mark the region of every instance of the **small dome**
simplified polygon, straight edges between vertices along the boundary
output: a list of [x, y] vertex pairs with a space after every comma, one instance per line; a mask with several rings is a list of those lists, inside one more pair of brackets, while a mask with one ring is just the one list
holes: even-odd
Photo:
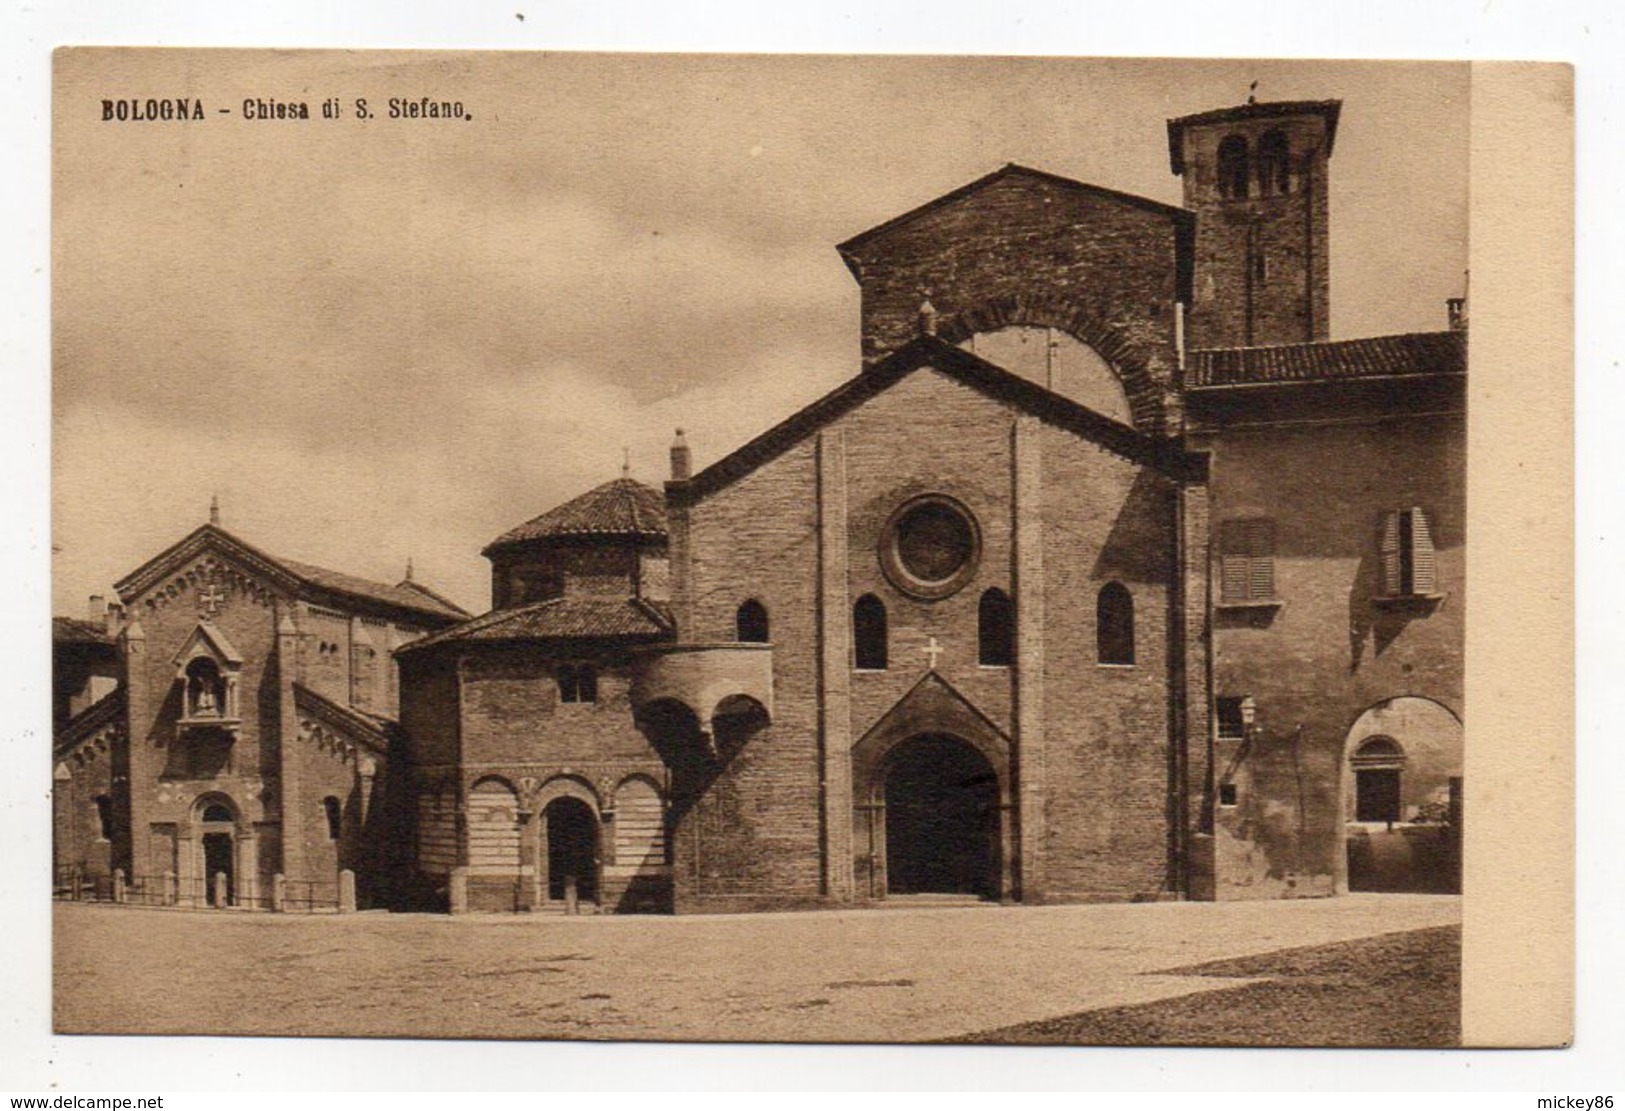
[[604, 484], [505, 533], [487, 545], [485, 552], [538, 540], [580, 538], [619, 538], [666, 541], [667, 535], [666, 513], [663, 493], [633, 479], [624, 477]]

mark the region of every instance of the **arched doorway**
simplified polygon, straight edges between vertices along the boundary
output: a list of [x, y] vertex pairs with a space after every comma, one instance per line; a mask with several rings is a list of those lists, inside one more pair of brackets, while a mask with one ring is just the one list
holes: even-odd
[[597, 817], [590, 806], [579, 798], [564, 796], [550, 801], [543, 813], [544, 850], [547, 869], [547, 899], [565, 900], [569, 878], [573, 876], [578, 900], [594, 903], [598, 902], [599, 830]]
[[[199, 884], [201, 901], [211, 906], [232, 905], [236, 900], [235, 851], [236, 820], [232, 810], [226, 803], [217, 800], [201, 803], [198, 816], [201, 851]], [[216, 876], [225, 876], [224, 903], [219, 900], [216, 891]]]
[[997, 899], [1000, 885], [999, 792], [996, 774], [984, 756], [970, 744], [947, 734], [922, 734], [899, 743], [886, 758], [884, 772], [886, 891], [890, 894], [957, 894]]
[[1340, 827], [1343, 845], [1336, 861], [1339, 890], [1438, 893], [1460, 893], [1463, 723], [1448, 707], [1425, 697], [1406, 695], [1383, 700], [1361, 713], [1345, 738]]

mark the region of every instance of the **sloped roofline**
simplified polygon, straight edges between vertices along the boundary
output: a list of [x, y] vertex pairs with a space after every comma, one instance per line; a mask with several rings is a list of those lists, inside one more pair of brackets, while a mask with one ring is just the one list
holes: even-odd
[[390, 743], [390, 730], [396, 723], [391, 719], [364, 713], [338, 703], [310, 687], [296, 681], [293, 685], [296, 706], [326, 720], [328, 724], [345, 731], [346, 738], [358, 742], [375, 756], [388, 758]]
[[1193, 220], [1193, 214], [1188, 210], [1144, 197], [1086, 183], [1052, 173], [1011, 162], [994, 171], [858, 234], [838, 244], [836, 248], [851, 269], [857, 273], [853, 253], [874, 240], [929, 213], [956, 202], [1008, 176], [1019, 175], [1030, 177], [1077, 192], [1142, 209], [1183, 223]]
[[880, 394], [922, 366], [929, 366], [993, 399], [1007, 403], [1131, 461], [1156, 468], [1175, 480], [1197, 480], [1206, 473], [1201, 455], [1186, 452], [1175, 440], [1154, 439], [933, 336], [921, 336], [685, 481], [667, 482], [667, 502], [690, 505], [724, 488], [790, 449], [813, 433]]
[[[160, 553], [114, 584], [114, 589], [125, 604], [152, 587], [174, 567], [195, 557], [211, 547], [218, 547], [291, 594], [338, 597], [370, 608], [417, 615], [443, 624], [457, 620], [467, 612], [448, 602], [441, 603], [456, 612], [447, 612], [445, 608], [406, 604], [383, 597], [349, 590], [318, 582], [300, 574], [286, 563], [211, 523], [206, 523]], [[381, 589], [393, 589], [382, 583], [370, 584]]]
[[1330, 157], [1334, 147], [1342, 101], [1333, 99], [1317, 101], [1288, 101], [1251, 103], [1207, 111], [1169, 119], [1167, 126], [1171, 170], [1174, 175], [1183, 175], [1185, 169], [1181, 146], [1181, 138], [1186, 127], [1263, 118], [1276, 118], [1294, 115], [1321, 114], [1326, 122], [1326, 157]]
[[[510, 621], [517, 621], [535, 613], [563, 603], [567, 599], [557, 597], [519, 606], [493, 610], [469, 620], [408, 642], [394, 651], [397, 657], [439, 647], [448, 643], [477, 643], [469, 639], [477, 634]], [[662, 631], [655, 633], [635, 633], [586, 634], [579, 636], [540, 636], [530, 633], [515, 633], [506, 636], [483, 638], [477, 644], [495, 644], [549, 640], [643, 640], [670, 634], [675, 629], [668, 614], [645, 598], [627, 597], [625, 602]]]

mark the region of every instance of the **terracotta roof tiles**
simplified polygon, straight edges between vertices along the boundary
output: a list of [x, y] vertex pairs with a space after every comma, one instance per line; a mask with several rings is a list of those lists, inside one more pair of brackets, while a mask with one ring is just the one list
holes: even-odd
[[1185, 386], [1196, 389], [1278, 383], [1313, 382], [1412, 375], [1466, 373], [1467, 333], [1450, 331], [1382, 336], [1359, 339], [1276, 346], [1190, 351], [1185, 374]]
[[597, 487], [505, 533], [487, 545], [485, 551], [534, 540], [564, 537], [622, 537], [642, 539], [666, 539], [667, 529], [664, 497], [661, 492], [634, 479], [623, 477]]

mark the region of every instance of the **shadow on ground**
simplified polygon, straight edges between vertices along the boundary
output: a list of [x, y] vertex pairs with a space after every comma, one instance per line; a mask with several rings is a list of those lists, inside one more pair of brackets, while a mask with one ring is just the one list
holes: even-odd
[[1100, 1009], [947, 1039], [959, 1043], [1000, 1044], [1411, 1047], [1454, 1047], [1460, 1044], [1460, 926], [1449, 926], [1382, 935], [1348, 942], [1286, 950], [1160, 971], [1156, 975], [1246, 979], [1251, 983], [1138, 1005]]

